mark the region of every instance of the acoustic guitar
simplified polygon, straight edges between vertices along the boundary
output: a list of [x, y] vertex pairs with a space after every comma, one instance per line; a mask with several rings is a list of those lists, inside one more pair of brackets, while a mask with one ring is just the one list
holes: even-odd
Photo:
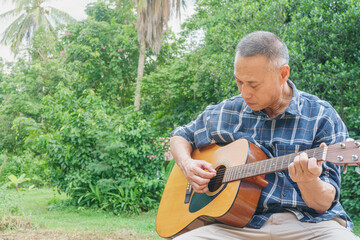
[[[170, 174], [162, 196], [157, 215], [156, 222], [156, 229], [158, 234], [164, 238], [172, 238], [191, 230], [211, 223], [220, 222], [239, 227], [244, 227], [251, 219], [254, 213], [260, 197], [261, 191], [268, 184], [265, 178], [265, 174], [287, 169], [294, 159], [300, 152], [269, 159], [263, 151], [252, 143], [244, 139], [240, 139], [222, 147], [215, 144], [207, 146], [201, 150], [194, 150], [192, 154], [192, 159], [205, 160], [213, 165], [217, 172], [216, 176], [210, 180], [208, 185], [209, 191], [206, 193], [196, 193], [188, 183], [186, 178], [177, 165], [175, 164]], [[311, 157], [344, 166], [351, 166], [360, 165], [360, 141], [353, 141], [349, 142], [344, 142], [329, 146], [316, 148], [304, 151]]]

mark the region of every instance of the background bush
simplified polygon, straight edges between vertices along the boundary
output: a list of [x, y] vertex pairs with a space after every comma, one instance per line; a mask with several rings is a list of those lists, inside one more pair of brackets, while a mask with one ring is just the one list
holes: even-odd
[[38, 142], [46, 142], [46, 149], [48, 153], [49, 181], [74, 199], [78, 205], [95, 206], [115, 212], [135, 212], [146, 211], [157, 206], [164, 184], [162, 172], [164, 148], [157, 143], [158, 134], [152, 130], [150, 123], [145, 120], [140, 112], [131, 108], [121, 109], [113, 109], [91, 90], [85, 90], [81, 97], [77, 98], [76, 93], [60, 84], [55, 95], [51, 97], [47, 97], [44, 104], [48, 106], [44, 111], [44, 124], [51, 128], [51, 133], [39, 137]]

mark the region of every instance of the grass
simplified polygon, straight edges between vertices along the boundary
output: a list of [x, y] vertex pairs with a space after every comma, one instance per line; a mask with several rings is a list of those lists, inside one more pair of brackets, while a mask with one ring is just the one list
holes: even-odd
[[139, 216], [116, 216], [107, 212], [85, 209], [78, 209], [75, 207], [69, 206], [51, 209], [48, 203], [54, 199], [65, 199], [65, 195], [60, 195], [53, 190], [45, 188], [22, 192], [19, 200], [21, 204], [20, 211], [24, 216], [28, 216], [34, 226], [38, 226], [38, 228], [51, 230], [66, 229], [65, 231], [94, 233], [102, 235], [107, 235], [116, 232], [130, 233], [136, 236], [134, 238], [145, 239], [160, 239], [155, 230], [155, 224], [156, 212], [145, 213]]
[[[22, 233], [17, 230], [10, 230], [4, 235], [0, 234], [0, 238], [6, 235], [7, 239], [33, 239], [31, 233], [37, 239], [160, 239], [155, 230], [155, 223], [156, 213], [155, 211], [137, 216], [117, 216], [101, 211], [85, 209], [78, 209], [72, 206], [65, 206], [52, 208], [50, 203], [56, 200], [66, 199], [66, 196], [59, 194], [53, 190], [44, 188], [45, 189], [35, 189], [28, 191], [23, 191], [17, 199], [19, 207], [18, 211], [26, 218], [21, 224], [27, 224], [31, 222], [31, 226], [33, 232], [26, 232], [29, 228], [25, 229], [25, 233]], [[360, 221], [354, 221], [354, 233], [360, 237]], [[12, 218], [10, 217], [8, 221], [20, 222], [17, 217]], [[12, 195], [18, 195], [14, 190], [6, 190]], [[70, 233], [74, 235], [61, 238], [65, 234]], [[40, 234], [43, 238], [38, 237]]]
[[354, 229], [353, 230], [355, 234], [356, 235], [360, 237], [360, 220], [356, 221], [354, 221]]

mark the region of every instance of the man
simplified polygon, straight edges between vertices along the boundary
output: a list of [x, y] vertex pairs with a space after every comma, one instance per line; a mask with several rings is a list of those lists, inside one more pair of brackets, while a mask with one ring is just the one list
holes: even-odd
[[[207, 192], [209, 180], [217, 174], [213, 166], [205, 161], [192, 159], [191, 154], [194, 148], [201, 148], [213, 143], [224, 144], [243, 138], [259, 146], [270, 158], [347, 140], [348, 134], [346, 127], [334, 109], [326, 102], [296, 89], [295, 85], [288, 79], [290, 72], [288, 50], [283, 41], [273, 33], [258, 31], [246, 35], [237, 46], [235, 59], [234, 74], [241, 95], [226, 100], [215, 106], [211, 105], [194, 121], [173, 131], [170, 144], [172, 153], [176, 162], [195, 191], [201, 193]], [[352, 232], [352, 223], [339, 202], [340, 180], [340, 168], [329, 162], [320, 163], [314, 158], [310, 158], [304, 153], [300, 153], [289, 166], [287, 170], [265, 175], [269, 184], [262, 191], [258, 205], [253, 217], [246, 227], [239, 228], [222, 224], [214, 224], [198, 228], [182, 235], [175, 239], [317, 239], [358, 239]]]

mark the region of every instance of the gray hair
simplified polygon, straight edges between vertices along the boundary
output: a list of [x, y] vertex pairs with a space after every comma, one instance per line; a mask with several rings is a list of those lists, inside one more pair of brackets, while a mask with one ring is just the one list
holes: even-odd
[[274, 34], [270, 32], [262, 31], [256, 31], [249, 34], [242, 38], [242, 39], [238, 44], [236, 50], [236, 56], [245, 57], [249, 57], [257, 55], [264, 55], [269, 60], [272, 65], [276, 68], [289, 63], [289, 55], [288, 50], [286, 45], [279, 37]]

